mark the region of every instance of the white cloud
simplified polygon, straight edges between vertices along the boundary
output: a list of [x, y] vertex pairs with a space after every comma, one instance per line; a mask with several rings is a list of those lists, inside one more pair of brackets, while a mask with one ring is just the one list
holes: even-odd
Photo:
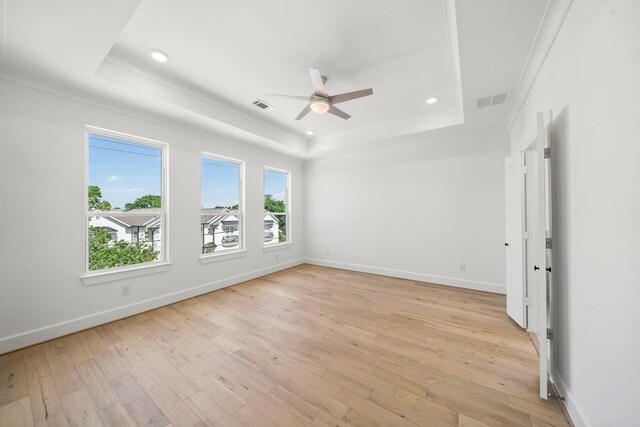
[[106, 188], [102, 191], [105, 193], [120, 193], [129, 194], [146, 192], [150, 191], [146, 188], [133, 188], [118, 187], [114, 188]]
[[119, 180], [125, 179], [122, 176], [112, 175], [107, 178], [107, 181], [112, 182], [121, 181]]
[[129, 188], [124, 191], [128, 194], [139, 193], [146, 192], [149, 190], [145, 188]]
[[284, 192], [280, 192], [278, 193], [274, 193], [272, 196], [273, 199], [275, 200], [279, 200], [284, 201], [285, 199], [285, 194]]

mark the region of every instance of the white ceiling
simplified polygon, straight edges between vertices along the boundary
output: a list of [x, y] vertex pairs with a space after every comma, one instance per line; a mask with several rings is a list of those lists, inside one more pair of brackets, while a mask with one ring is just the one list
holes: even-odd
[[[180, 119], [221, 136], [250, 142], [301, 156], [392, 137], [446, 128], [452, 130], [503, 126], [508, 104], [476, 111], [475, 98], [515, 89], [549, 1], [543, 0], [404, 0], [399, 7], [383, 1], [360, 0], [315, 2], [286, 0], [229, 2], [213, 2], [209, 0], [113, 0], [107, 3], [96, 0], [4, 0], [4, 20], [2, 68], [120, 101]], [[328, 77], [327, 90], [332, 94], [373, 87], [374, 95], [339, 105], [353, 117], [347, 121], [334, 116], [309, 114], [302, 121], [294, 121], [305, 102], [269, 97], [267, 93], [309, 95], [312, 91], [308, 73], [309, 67], [318, 68]], [[153, 47], [169, 53], [171, 60], [163, 65], [148, 57]], [[276, 108], [268, 113], [250, 105], [258, 97]], [[441, 99], [436, 105], [427, 105], [424, 101], [432, 95]], [[315, 137], [307, 137], [305, 130], [316, 130]]]

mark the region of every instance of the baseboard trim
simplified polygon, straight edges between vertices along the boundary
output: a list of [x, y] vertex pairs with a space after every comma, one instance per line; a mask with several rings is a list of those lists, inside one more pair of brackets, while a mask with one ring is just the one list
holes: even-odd
[[114, 321], [177, 302], [200, 295], [227, 287], [296, 266], [304, 263], [304, 259], [300, 258], [295, 260], [276, 265], [197, 286], [172, 293], [159, 296], [124, 306], [111, 309], [46, 326], [6, 337], [0, 339], [0, 355], [93, 327]]
[[506, 294], [506, 287], [504, 285], [446, 277], [384, 268], [345, 263], [311, 258], [306, 258], [304, 263], [315, 265], [340, 269], [374, 274], [417, 281], [462, 288], [482, 291], [501, 294]]
[[564, 381], [557, 371], [555, 371], [551, 379], [559, 395], [565, 398], [565, 400], [560, 402], [570, 419], [570, 423], [577, 427], [588, 427], [591, 425], [585, 421], [587, 419], [582, 415], [583, 411], [578, 407], [572, 394], [566, 385]]

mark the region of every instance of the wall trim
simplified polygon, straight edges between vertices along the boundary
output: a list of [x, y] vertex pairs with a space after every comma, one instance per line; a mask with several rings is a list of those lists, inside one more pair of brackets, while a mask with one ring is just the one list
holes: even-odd
[[[487, 137], [504, 135], [508, 140], [509, 136], [509, 131], [505, 128], [490, 128], [486, 129], [482, 129], [463, 131], [453, 134], [447, 134], [429, 135], [429, 132], [418, 133], [379, 140], [367, 145], [368, 150], [364, 155], [362, 149], [365, 144], [357, 144], [348, 148], [333, 150], [329, 150], [314, 154], [313, 157], [309, 157], [304, 160], [304, 165], [312, 165], [353, 158], [382, 153], [400, 151], [431, 144], [470, 139], [477, 139]], [[405, 138], [408, 140], [395, 141], [391, 144], [391, 140], [400, 138]]]
[[205, 129], [199, 124], [199, 129], [195, 129], [182, 118], [176, 118], [171, 114], [152, 111], [147, 108], [133, 105], [129, 102], [106, 97], [92, 90], [71, 87], [67, 84], [50, 81], [15, 70], [4, 67], [0, 64], [0, 80], [19, 86], [74, 102], [105, 110], [131, 118], [185, 133], [217, 143], [236, 148], [240, 147], [256, 153], [272, 156], [286, 161], [301, 162], [307, 157], [307, 153], [299, 152], [293, 148], [264, 146], [247, 139], [226, 135], [217, 130], [209, 128]]
[[530, 92], [564, 22], [573, 0], [549, 0], [525, 65], [517, 85], [510, 98], [505, 117], [505, 122], [507, 129], [511, 130]]
[[124, 318], [157, 308], [257, 278], [305, 263], [303, 257], [294, 260], [204, 284], [119, 307], [61, 322], [13, 335], [0, 339], [0, 355], [63, 336]]
[[309, 258], [305, 258], [305, 263], [315, 265], [340, 269], [361, 272], [417, 281], [449, 286], [481, 291], [502, 294], [506, 294], [506, 285], [453, 278], [399, 270], [368, 266]]
[[568, 414], [571, 423], [576, 427], [591, 427], [590, 423], [586, 422], [586, 418], [583, 416], [584, 412], [579, 407], [573, 395], [558, 372], [554, 370], [552, 381], [559, 394], [565, 398], [564, 402], [560, 401], [562, 405]]

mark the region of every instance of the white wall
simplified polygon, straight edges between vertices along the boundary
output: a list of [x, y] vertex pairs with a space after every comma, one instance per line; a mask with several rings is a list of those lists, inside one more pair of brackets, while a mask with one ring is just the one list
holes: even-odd
[[[318, 264], [499, 292], [505, 292], [504, 237], [505, 233], [504, 184], [504, 160], [508, 153], [508, 133], [468, 135], [452, 139], [431, 141], [420, 135], [388, 141], [388, 146], [397, 148], [345, 158], [310, 162], [305, 165], [305, 237], [307, 259]], [[466, 264], [466, 272], [460, 272], [460, 264]]]
[[555, 118], [552, 125], [555, 176], [554, 197], [555, 232], [553, 245], [556, 257], [554, 264], [554, 352], [556, 364], [555, 379], [566, 398], [573, 420], [578, 425], [601, 426], [640, 426], [640, 181], [640, 7], [637, 0], [615, 1], [575, 0], [529, 96], [511, 132], [512, 151], [516, 152], [524, 147], [535, 132], [536, 111], [552, 110]]
[[[223, 143], [154, 123], [0, 80], [0, 345], [0, 353], [205, 292], [299, 263], [303, 257], [303, 217], [296, 214], [302, 210], [303, 167], [300, 161]], [[121, 281], [87, 286], [80, 280], [85, 263], [84, 182], [85, 124], [162, 141], [169, 144], [169, 246], [172, 265], [169, 271]], [[202, 150], [246, 161], [246, 189], [247, 253], [244, 257], [205, 264], [200, 263], [201, 242], [200, 227], [200, 154]], [[263, 179], [264, 164], [292, 171], [292, 247], [274, 252], [264, 252]], [[121, 285], [131, 285], [131, 296], [121, 296]]]

